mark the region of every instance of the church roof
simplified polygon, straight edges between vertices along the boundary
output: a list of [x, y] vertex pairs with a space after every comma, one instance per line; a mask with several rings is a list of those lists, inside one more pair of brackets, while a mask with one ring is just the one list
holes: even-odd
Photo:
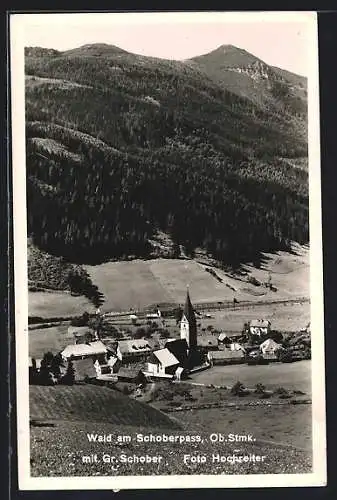
[[191, 326], [191, 324], [196, 324], [196, 319], [193, 307], [190, 298], [188, 289], [187, 292], [185, 304], [183, 312], [183, 317], [185, 316]]

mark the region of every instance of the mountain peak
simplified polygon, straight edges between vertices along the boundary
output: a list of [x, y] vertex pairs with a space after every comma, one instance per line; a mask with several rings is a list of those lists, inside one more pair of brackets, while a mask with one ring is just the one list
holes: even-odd
[[106, 56], [120, 54], [128, 54], [127, 51], [117, 46], [105, 43], [94, 43], [92, 44], [86, 44], [74, 49], [68, 50], [63, 52], [64, 55], [89, 56]]
[[223, 44], [214, 50], [206, 54], [201, 55], [193, 58], [192, 60], [201, 63], [205, 63], [210, 62], [228, 66], [244, 66], [249, 65], [257, 61], [261, 61], [257, 57], [251, 54], [245, 50], [230, 44]]

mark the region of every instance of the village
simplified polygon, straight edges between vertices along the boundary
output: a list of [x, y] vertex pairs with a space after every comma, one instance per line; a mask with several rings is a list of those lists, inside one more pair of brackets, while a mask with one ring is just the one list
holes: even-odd
[[210, 372], [207, 380], [212, 379], [212, 371], [226, 365], [238, 365], [238, 380], [242, 365], [271, 365], [294, 362], [311, 359], [310, 323], [301, 330], [290, 335], [272, 329], [271, 322], [267, 319], [253, 319], [242, 323], [242, 332], [227, 332], [225, 323], [221, 329], [217, 329], [210, 325], [205, 328], [205, 321], [212, 317], [211, 314], [199, 311], [192, 304], [188, 288], [184, 307], [173, 310], [161, 310], [159, 306], [154, 311], [140, 314], [130, 310], [129, 314], [106, 313], [102, 314], [99, 309], [91, 316], [87, 313], [72, 321], [67, 332], [68, 343], [58, 352], [45, 352], [42, 358], [29, 358], [29, 379], [31, 384], [47, 385], [91, 382], [111, 385], [122, 382], [130, 384], [128, 393], [134, 392], [131, 387], [139, 389], [150, 383], [162, 381], [176, 382], [192, 380], [195, 374], [206, 370]]

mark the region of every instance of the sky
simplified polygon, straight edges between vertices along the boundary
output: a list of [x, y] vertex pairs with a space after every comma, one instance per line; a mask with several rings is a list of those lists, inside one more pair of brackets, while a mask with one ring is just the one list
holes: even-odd
[[37, 46], [65, 50], [92, 43], [105, 43], [115, 45], [133, 53], [156, 57], [181, 60], [207, 53], [224, 44], [230, 44], [246, 50], [269, 64], [291, 71], [308, 77], [309, 67], [310, 47], [315, 33], [315, 13], [283, 13], [279, 12], [259, 13], [212, 13], [143, 13], [49, 14], [20, 14], [13, 17], [20, 17], [23, 24], [24, 46]]

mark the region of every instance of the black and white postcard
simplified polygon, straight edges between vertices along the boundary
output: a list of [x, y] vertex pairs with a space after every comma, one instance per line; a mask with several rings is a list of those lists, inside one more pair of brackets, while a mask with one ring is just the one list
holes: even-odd
[[19, 489], [25, 490], [203, 488], [290, 486], [322, 486], [326, 484], [325, 394], [320, 161], [317, 16], [314, 12], [104, 13], [10, 14], [10, 59], [14, 237], [15, 321]]

